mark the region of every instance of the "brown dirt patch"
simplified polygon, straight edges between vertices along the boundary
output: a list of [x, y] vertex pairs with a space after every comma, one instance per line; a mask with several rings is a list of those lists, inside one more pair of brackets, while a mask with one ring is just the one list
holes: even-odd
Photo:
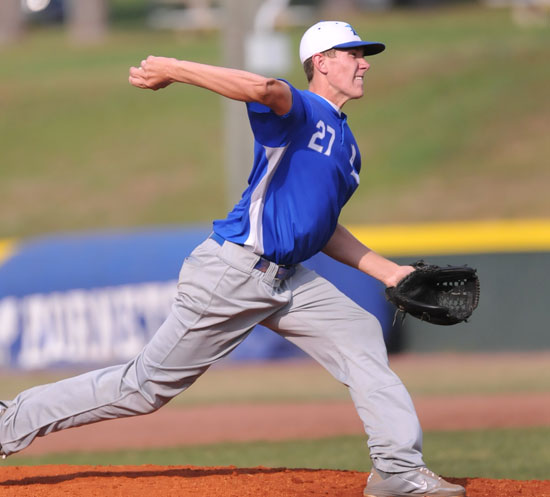
[[[185, 466], [108, 466], [52, 466], [3, 468], [0, 479], [0, 495], [16, 497], [97, 496], [102, 495], [144, 497], [194, 496], [253, 497], [307, 497], [326, 495], [333, 497], [361, 497], [368, 473], [353, 471], [317, 470], [306, 469], [213, 467], [205, 468]], [[461, 484], [466, 487], [468, 497], [513, 497], [550, 496], [550, 481], [528, 481], [494, 480], [479, 478], [468, 478], [464, 479], [448, 478], [452, 482]]]

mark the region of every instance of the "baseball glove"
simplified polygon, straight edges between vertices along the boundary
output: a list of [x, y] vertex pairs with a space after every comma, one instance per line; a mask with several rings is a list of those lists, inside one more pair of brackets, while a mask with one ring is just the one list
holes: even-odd
[[407, 313], [417, 318], [434, 324], [445, 325], [453, 325], [467, 320], [478, 305], [480, 293], [479, 279], [474, 268], [467, 266], [451, 266], [443, 267], [427, 264], [422, 260], [411, 264], [416, 269], [399, 282], [396, 286], [387, 288], [385, 292], [388, 300], [397, 306], [398, 312]]

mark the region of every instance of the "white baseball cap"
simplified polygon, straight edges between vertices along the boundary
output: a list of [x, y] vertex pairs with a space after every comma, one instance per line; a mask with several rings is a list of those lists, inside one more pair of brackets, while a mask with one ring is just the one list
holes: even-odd
[[304, 34], [301, 40], [300, 47], [300, 59], [302, 63], [313, 55], [334, 48], [341, 49], [362, 47], [365, 55], [373, 55], [382, 52], [386, 46], [382, 43], [370, 41], [363, 41], [349, 23], [338, 21], [321, 21], [310, 27]]

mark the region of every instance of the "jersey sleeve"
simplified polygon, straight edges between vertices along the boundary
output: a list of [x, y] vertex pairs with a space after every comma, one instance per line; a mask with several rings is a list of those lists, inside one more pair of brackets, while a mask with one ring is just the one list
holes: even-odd
[[292, 106], [289, 112], [285, 115], [279, 116], [268, 107], [262, 104], [255, 102], [247, 103], [248, 116], [253, 134], [256, 141], [263, 145], [271, 147], [278, 147], [286, 145], [294, 129], [304, 123], [306, 119], [306, 103], [299, 90], [295, 88], [287, 82], [283, 80], [290, 88], [292, 95]]

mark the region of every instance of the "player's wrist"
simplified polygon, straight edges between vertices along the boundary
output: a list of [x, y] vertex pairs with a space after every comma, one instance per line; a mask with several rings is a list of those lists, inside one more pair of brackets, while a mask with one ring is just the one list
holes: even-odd
[[164, 69], [166, 81], [169, 84], [173, 83], [181, 79], [180, 75], [181, 69], [181, 61], [175, 58], [166, 58], [165, 63], [165, 67]]
[[384, 282], [387, 287], [392, 287], [397, 285], [402, 279], [415, 270], [415, 268], [411, 266], [402, 266], [396, 265], [394, 270], [388, 277]]

